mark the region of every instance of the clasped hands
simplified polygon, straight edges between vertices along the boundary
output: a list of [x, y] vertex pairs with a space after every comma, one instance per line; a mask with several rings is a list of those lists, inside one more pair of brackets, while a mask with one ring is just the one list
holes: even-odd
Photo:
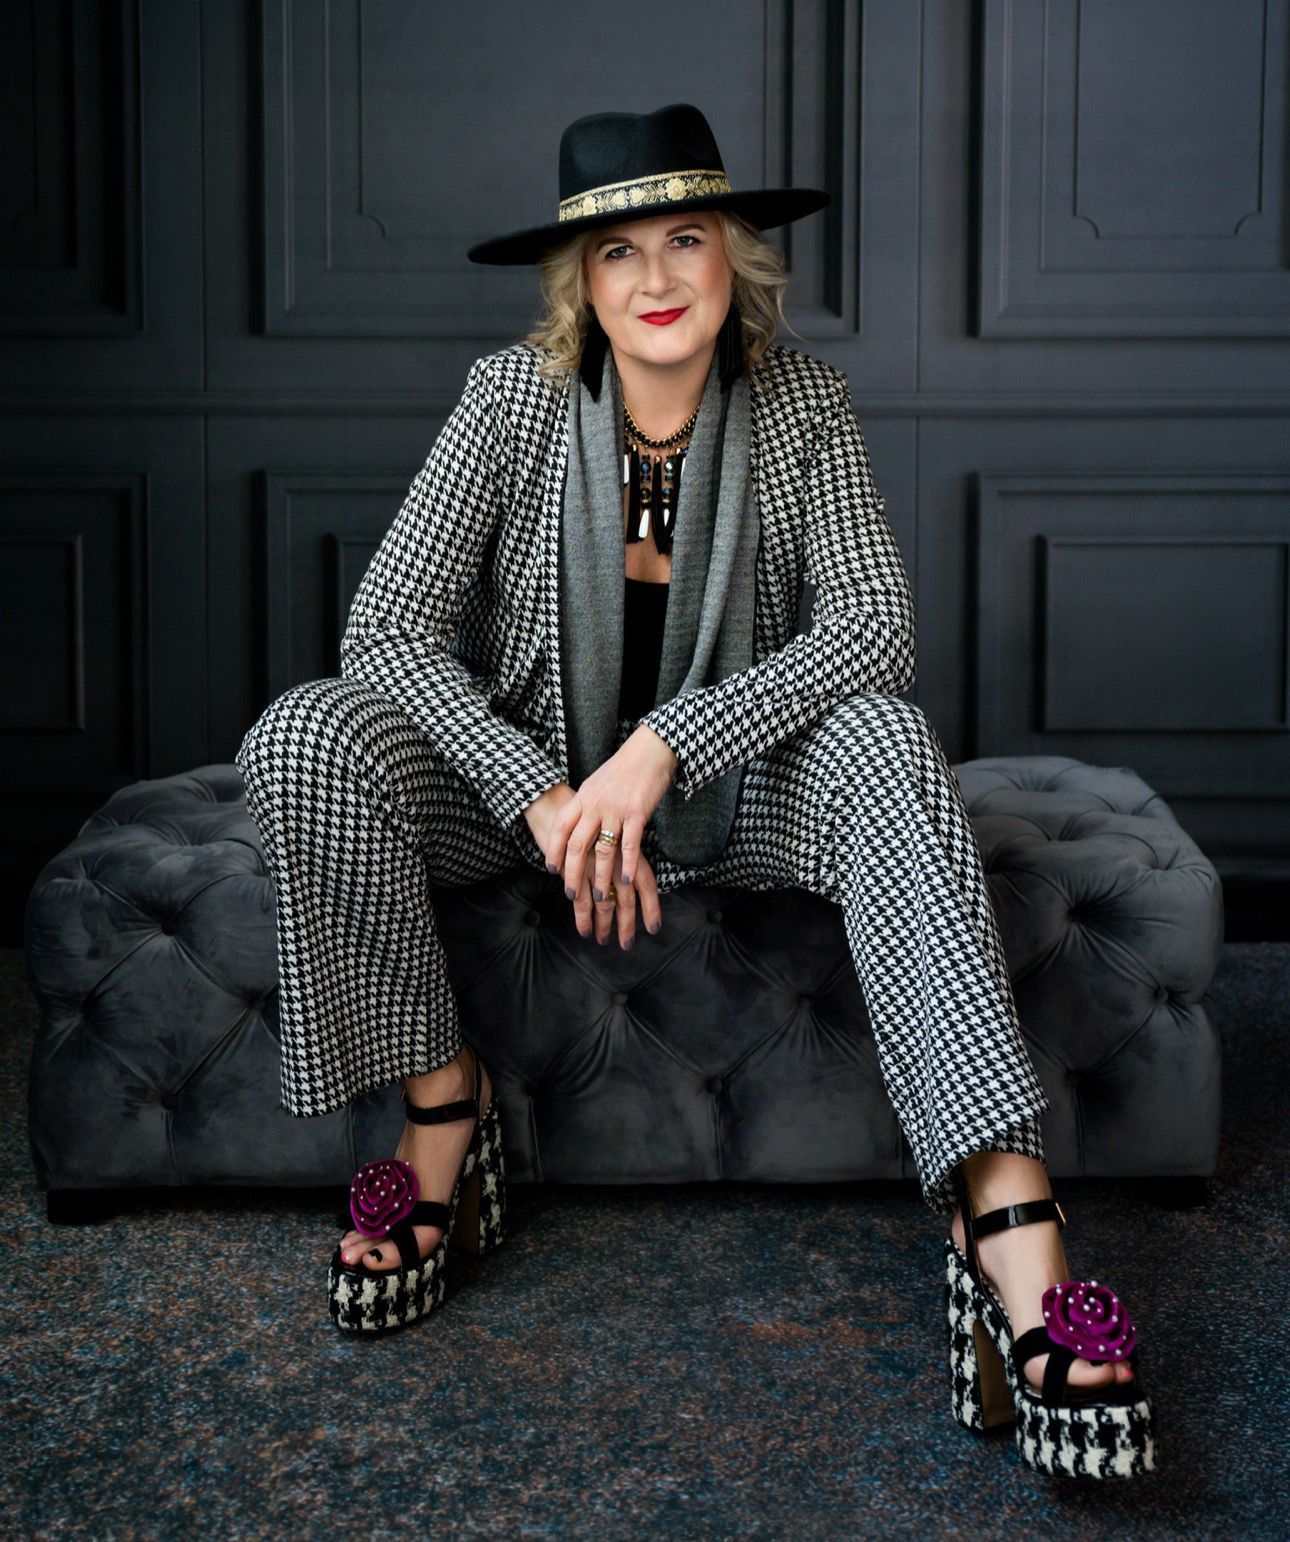
[[[661, 911], [654, 875], [640, 848], [644, 827], [674, 779], [678, 763], [675, 753], [652, 729], [642, 724], [576, 791], [566, 782], [558, 782], [527, 806], [523, 813], [550, 871], [563, 873], [567, 897], [571, 898], [579, 934], [607, 942], [616, 917], [620, 946], [625, 950], [634, 944], [638, 898], [644, 925], [653, 934], [661, 928]], [[618, 832], [619, 840], [612, 846], [597, 840], [602, 829]]]

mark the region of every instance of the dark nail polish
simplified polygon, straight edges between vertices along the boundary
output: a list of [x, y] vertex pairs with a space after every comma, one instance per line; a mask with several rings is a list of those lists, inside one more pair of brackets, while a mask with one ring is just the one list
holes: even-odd
[[598, 887], [592, 890], [595, 901], [600, 902], [603, 900], [603, 892]]
[[576, 897], [576, 892], [573, 887], [566, 884], [565, 889], [566, 897], [571, 900]]
[[623, 943], [624, 950], [629, 950], [634, 947], [635, 939], [633, 936], [632, 938], [626, 939]]
[[559, 871], [558, 867], [552, 862], [548, 861], [545, 865], [548, 872], [553, 874]]
[[629, 885], [633, 882], [631, 875], [624, 873], [621, 880], [624, 885]]
[[661, 928], [661, 921], [655, 921], [649, 925], [648, 931], [652, 934], [657, 934]]

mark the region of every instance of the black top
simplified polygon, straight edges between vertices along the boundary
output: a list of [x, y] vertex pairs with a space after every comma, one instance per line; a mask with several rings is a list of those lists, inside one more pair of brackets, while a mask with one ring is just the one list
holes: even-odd
[[653, 708], [657, 691], [663, 635], [670, 583], [639, 580], [625, 575], [623, 649], [623, 662], [618, 713], [620, 718], [637, 719]]

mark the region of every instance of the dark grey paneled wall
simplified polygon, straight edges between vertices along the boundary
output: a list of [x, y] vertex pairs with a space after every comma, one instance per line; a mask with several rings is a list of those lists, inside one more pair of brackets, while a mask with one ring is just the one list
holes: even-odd
[[1225, 873], [1290, 874], [1290, 272], [1287, 261], [1287, 0], [979, 0], [658, 1], [649, 11], [650, 48], [634, 46], [621, 9], [589, 0], [470, 7], [408, 0], [71, 0], [6, 4], [0, 376], [0, 632], [14, 661], [0, 689], [9, 818], [0, 879], [11, 938], [36, 869], [115, 786], [230, 756], [263, 703], [295, 681], [335, 671], [338, 635], [359, 576], [477, 357], [522, 333], [537, 301], [533, 270], [485, 270], [463, 260], [473, 240], [552, 217], [559, 129], [578, 113], [690, 99], [712, 119], [735, 185], [811, 182], [835, 192], [831, 210], [772, 236], [790, 256], [792, 341], [847, 369], [886, 505], [917, 587], [921, 702], [954, 759], [1001, 752], [1054, 753], [1133, 767], [1163, 792]]

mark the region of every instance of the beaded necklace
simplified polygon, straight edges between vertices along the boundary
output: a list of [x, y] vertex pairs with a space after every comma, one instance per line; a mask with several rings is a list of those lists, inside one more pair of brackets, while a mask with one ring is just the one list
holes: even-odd
[[680, 443], [688, 438], [698, 417], [698, 406], [680, 429], [666, 439], [653, 439], [640, 432], [624, 402], [624, 433], [626, 446], [623, 459], [623, 484], [629, 488], [626, 544], [632, 544], [644, 540], [652, 526], [656, 548], [661, 555], [671, 553], [680, 477], [689, 445]]

